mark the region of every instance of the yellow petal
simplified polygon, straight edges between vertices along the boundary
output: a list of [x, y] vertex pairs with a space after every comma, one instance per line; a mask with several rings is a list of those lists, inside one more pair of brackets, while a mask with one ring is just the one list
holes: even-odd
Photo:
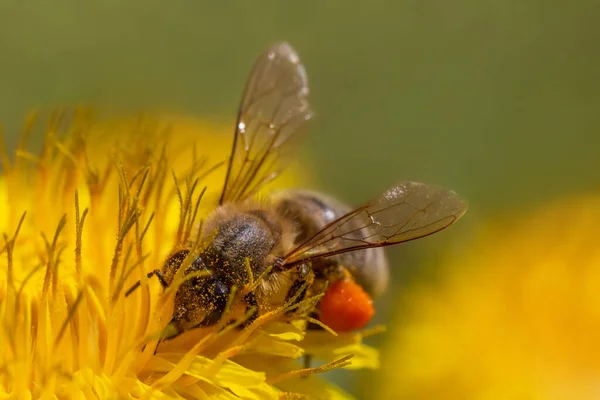
[[[230, 155], [231, 128], [175, 116], [145, 116], [117, 121], [97, 121], [89, 111], [78, 110], [70, 114], [59, 109], [46, 121], [37, 121], [35, 115], [27, 120], [24, 137], [41, 125], [45, 130], [40, 153], [29, 152], [24, 139], [13, 162], [0, 173], [0, 230], [4, 235], [0, 258], [0, 286], [0, 397], [33, 398], [214, 398], [279, 399], [283, 388], [292, 385], [295, 392], [314, 398], [348, 398], [345, 394], [315, 377], [296, 379], [297, 372], [314, 374], [322, 370], [306, 370], [292, 361], [311, 351], [326, 361], [355, 353], [355, 367], [375, 367], [376, 353], [362, 344], [362, 335], [323, 338], [320, 333], [304, 332], [303, 316], [292, 316], [289, 323], [277, 319], [280, 309], [259, 317], [262, 325], [236, 330], [196, 329], [156, 346], [171, 317], [175, 287], [163, 292], [155, 279], [148, 279], [146, 274], [163, 265], [166, 257], [175, 247], [190, 246], [201, 218], [214, 209], [222, 186], [225, 169], [211, 169]], [[304, 167], [301, 174], [291, 172], [264, 190], [309, 181], [311, 173]], [[128, 298], [123, 293], [139, 279], [141, 287]]]
[[383, 398], [429, 399], [433, 398], [504, 399], [591, 399], [599, 397], [600, 349], [598, 342], [600, 331], [600, 232], [597, 228], [600, 221], [600, 196], [593, 194], [562, 199], [508, 218], [504, 216], [482, 228], [480, 234], [460, 253], [445, 257], [436, 286], [424, 285], [413, 288], [402, 296], [409, 305], [398, 318], [403, 324], [391, 336], [384, 354], [383, 366], [377, 386]]

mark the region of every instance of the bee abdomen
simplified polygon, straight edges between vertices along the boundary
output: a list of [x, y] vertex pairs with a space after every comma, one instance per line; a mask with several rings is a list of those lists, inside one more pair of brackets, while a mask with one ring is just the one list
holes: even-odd
[[[276, 211], [284, 218], [294, 221], [297, 231], [295, 243], [297, 246], [312, 237], [326, 225], [352, 210], [349, 206], [327, 195], [314, 191], [299, 189], [291, 189], [277, 192], [273, 195], [276, 205]], [[338, 265], [347, 269], [368, 294], [374, 297], [384, 292], [387, 286], [389, 275], [387, 260], [383, 248], [371, 248], [362, 250], [340, 254], [313, 262], [313, 269], [317, 272], [329, 267]]]

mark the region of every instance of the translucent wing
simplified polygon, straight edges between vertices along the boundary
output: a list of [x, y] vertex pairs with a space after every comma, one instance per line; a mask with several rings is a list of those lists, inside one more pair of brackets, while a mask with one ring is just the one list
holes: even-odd
[[449, 226], [461, 217], [466, 211], [467, 205], [455, 192], [427, 184], [405, 181], [396, 184], [372, 201], [330, 223], [315, 235], [299, 246], [285, 257], [283, 264], [288, 267], [316, 259], [341, 253], [373, 247], [385, 246], [412, 240], [433, 234]]
[[307, 78], [305, 70], [293, 48], [288, 43], [278, 43], [259, 56], [250, 74], [242, 100], [235, 129], [234, 142], [220, 203], [240, 200], [253, 194], [263, 185], [277, 176], [283, 168], [282, 161], [287, 159], [287, 153], [294, 148], [294, 141], [311, 115], [307, 98], [309, 91]]

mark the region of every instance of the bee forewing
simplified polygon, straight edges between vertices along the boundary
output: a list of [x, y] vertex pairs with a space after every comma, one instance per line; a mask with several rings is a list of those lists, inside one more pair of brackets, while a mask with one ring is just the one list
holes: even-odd
[[286, 256], [284, 265], [293, 265], [336, 254], [367, 248], [385, 246], [412, 240], [433, 234], [451, 225], [465, 213], [467, 205], [455, 192], [438, 186], [408, 181], [403, 181], [394, 185], [377, 198], [327, 225], [315, 235]]
[[294, 137], [298, 136], [306, 122], [311, 116], [308, 100], [309, 89], [306, 72], [297, 54], [289, 44], [283, 42], [276, 44], [258, 58], [249, 76], [242, 100], [235, 129], [234, 142], [220, 203], [240, 200], [254, 194], [263, 185], [279, 174], [283, 167], [282, 161], [287, 160], [287, 153], [295, 147]]

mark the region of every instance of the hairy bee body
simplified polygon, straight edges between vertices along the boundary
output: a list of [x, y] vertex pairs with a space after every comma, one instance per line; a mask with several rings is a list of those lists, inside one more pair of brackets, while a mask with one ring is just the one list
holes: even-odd
[[[193, 240], [199, 240], [206, 244], [201, 254], [192, 264], [188, 272], [203, 270], [210, 271], [211, 276], [203, 278], [194, 278], [182, 284], [175, 297], [175, 310], [172, 321], [180, 332], [196, 326], [210, 326], [219, 322], [232, 287], [242, 290], [260, 276], [292, 247], [295, 234], [293, 224], [276, 213], [273, 206], [267, 201], [260, 202], [249, 200], [241, 203], [229, 203], [219, 207], [208, 216], [204, 224], [202, 236]], [[284, 289], [290, 279], [285, 277], [290, 273], [268, 274], [261, 280], [254, 294], [257, 300], [249, 302], [258, 307], [259, 301], [263, 306], [258, 309], [267, 309], [268, 298]]]
[[[175, 309], [173, 321], [180, 332], [199, 325], [209, 326], [219, 322], [231, 287], [243, 288], [251, 283], [251, 278], [256, 279], [285, 255], [333, 221], [350, 211], [350, 207], [325, 194], [308, 190], [292, 189], [276, 192], [269, 198], [261, 202], [252, 200], [222, 205], [207, 217], [201, 239], [208, 244], [198, 259], [193, 263], [188, 272], [204, 269], [212, 273], [211, 277], [191, 280], [182, 284], [175, 298]], [[371, 248], [360, 251], [344, 253], [302, 264], [296, 268], [309, 268], [315, 277], [315, 289], [350, 275], [372, 297], [379, 295], [385, 290], [388, 280], [388, 265], [382, 248]], [[258, 285], [254, 294], [257, 300], [250, 304], [258, 307], [257, 314], [282, 306], [293, 283], [292, 270], [269, 273]], [[368, 235], [363, 228], [356, 226], [356, 237]]]
[[245, 262], [249, 262], [253, 277], [260, 276], [268, 266], [273, 264], [277, 258], [282, 257], [284, 253], [290, 249], [294, 234], [292, 224], [280, 217], [267, 202], [246, 201], [240, 204], [227, 204], [219, 208], [207, 218], [203, 229], [204, 233], [201, 239], [209, 243], [204, 255], [205, 264], [229, 285], [241, 285], [249, 283], [250, 278]]

